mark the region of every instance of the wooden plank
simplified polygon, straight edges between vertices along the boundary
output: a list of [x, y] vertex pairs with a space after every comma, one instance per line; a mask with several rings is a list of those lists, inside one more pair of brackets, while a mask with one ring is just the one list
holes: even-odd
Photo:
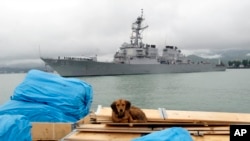
[[[63, 140], [66, 141], [108, 141], [119, 140], [128, 141], [141, 136], [141, 134], [122, 133], [108, 133], [110, 134], [105, 133], [87, 132], [75, 132], [69, 136], [64, 138]], [[212, 134], [214, 135], [210, 135], [196, 136], [192, 135], [192, 139], [195, 141], [229, 141], [229, 135], [220, 135]]]
[[133, 127], [142, 126], [154, 127], [157, 126], [174, 126], [172, 127], [177, 126], [228, 126], [231, 124], [226, 122], [225, 123], [217, 122], [177, 122], [179, 121], [174, 122], [170, 121], [168, 122], [164, 121], [166, 122], [155, 122], [139, 123], [120, 123], [106, 122], [102, 122], [100, 123], [104, 123], [110, 126], [131, 126], [129, 127], [135, 126]]
[[104, 133], [87, 132], [76, 132], [74, 133], [69, 136], [64, 138], [64, 141], [115, 141], [123, 139], [121, 140], [125, 141], [129, 141], [133, 139], [141, 136], [141, 134], [122, 133], [108, 133], [110, 134]]
[[233, 124], [234, 123], [224, 122], [220, 122], [204, 121], [184, 121], [186, 122], [182, 121], [174, 120], [170, 121], [164, 120], [166, 121], [149, 121], [145, 123], [115, 123], [111, 121], [107, 121], [103, 120], [103, 121], [98, 120], [94, 122], [91, 123], [97, 123], [106, 124], [112, 126], [152, 126], [150, 127], [157, 126], [187, 126], [191, 125], [196, 126], [204, 126], [215, 125], [219, 125], [223, 126], [221, 125], [227, 126], [231, 124]]
[[[109, 126], [105, 124], [84, 124], [80, 126], [73, 132], [73, 133], [63, 139], [63, 140], [68, 141], [94, 141], [105, 140], [103, 141], [110, 140], [119, 140], [121, 139], [126, 140], [130, 140], [139, 137], [143, 134], [165, 129], [168, 128], [172, 128], [170, 127], [159, 127], [155, 128], [141, 127], [127, 127]], [[226, 141], [228, 139], [229, 135], [229, 126], [215, 126], [209, 127], [203, 126], [200, 126], [196, 127], [184, 127], [184, 129], [188, 130], [194, 140], [195, 141], [206, 141], [210, 140], [215, 141]]]
[[229, 141], [229, 137], [230, 139], [229, 135], [207, 135], [203, 136], [192, 136], [193, 140], [196, 141]]
[[231, 133], [228, 131], [189, 131], [190, 134], [193, 135], [199, 136], [210, 135], [228, 135]]
[[71, 132], [73, 132], [71, 131], [75, 128], [73, 126], [75, 125], [67, 123], [62, 124], [58, 123], [60, 124], [55, 124], [55, 128], [54, 132], [55, 136], [55, 139], [61, 139], [62, 138]]
[[[80, 126], [76, 129], [77, 131], [86, 132], [92, 132], [111, 133], [150, 133], [155, 131], [159, 131], [165, 129], [172, 128], [170, 127], [159, 127], [155, 128], [143, 127], [124, 127], [112, 126], [108, 126], [104, 124], [94, 125], [96, 124], [92, 124], [86, 125], [88, 124]], [[206, 127], [202, 126], [204, 127], [181, 127], [187, 130], [192, 134], [202, 135], [207, 134], [229, 134], [229, 126], [208, 127]]]
[[[107, 129], [87, 129], [81, 128], [83, 129], [77, 129], [77, 131], [82, 132], [87, 132], [104, 133], [138, 133], [142, 134], [155, 132], [156, 131], [161, 131], [159, 130], [146, 130], [148, 129], [144, 130], [143, 129], [137, 130], [123, 130]], [[205, 131], [201, 130], [201, 131], [192, 130], [188, 132], [191, 133], [189, 134], [200, 136], [211, 134], [215, 135], [219, 134], [217, 135], [229, 135], [230, 132], [228, 131], [223, 131], [217, 130], [219, 131], [215, 130], [216, 131], [212, 130], [211, 131], [207, 130], [208, 131], [204, 130]]]
[[250, 123], [250, 114], [236, 113], [217, 112], [211, 112], [193, 111], [180, 111], [170, 110], [166, 110], [166, 116], [167, 114], [166, 121], [176, 121], [195, 122], [208, 122], [233, 123]]
[[141, 129], [146, 130], [150, 130], [153, 128], [143, 127], [121, 127], [113, 126], [109, 126], [105, 124], [86, 124], [82, 125], [76, 128], [77, 129], [106, 129], [121, 130], [143, 130]]
[[[111, 126], [104, 124], [84, 124], [80, 126], [75, 129], [106, 129], [123, 130], [142, 130], [140, 129], [146, 130], [150, 130], [154, 129], [161, 130], [166, 128], [170, 128], [173, 126], [161, 126], [163, 127], [159, 126], [155, 127], [154, 128], [145, 126], [139, 127], [134, 127], [118, 126]], [[188, 126], [184, 127], [181, 127], [186, 129], [189, 130], [214, 130], [227, 131], [231, 130], [229, 129], [230, 127], [228, 126]]]
[[35, 140], [50, 140], [55, 139], [55, 137], [53, 133], [54, 132], [52, 124], [46, 123], [43, 124], [39, 123], [32, 123], [32, 131], [31, 129], [32, 135], [32, 139]]
[[76, 129], [77, 131], [92, 132], [110, 133], [151, 133], [153, 130], [151, 128], [143, 127], [116, 127], [108, 126], [104, 124], [95, 125], [91, 124], [89, 125], [83, 125], [81, 126]]
[[72, 123], [56, 123], [36, 122], [32, 122], [32, 131], [31, 129], [32, 135], [32, 139], [35, 140], [58, 140], [62, 138], [71, 132], [73, 128], [74, 124]]

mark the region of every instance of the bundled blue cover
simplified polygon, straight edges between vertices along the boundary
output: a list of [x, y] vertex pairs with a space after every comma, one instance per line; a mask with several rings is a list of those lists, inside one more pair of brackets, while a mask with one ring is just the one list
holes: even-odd
[[27, 120], [25, 116], [21, 115], [0, 115], [0, 139], [3, 141], [32, 141], [31, 130], [31, 125], [29, 121]]
[[45, 104], [28, 102], [12, 100], [9, 101], [4, 104], [5, 105], [0, 106], [0, 115], [8, 114], [9, 115], [22, 115], [26, 116], [27, 119], [32, 122], [76, 122], [78, 119], [74, 117], [66, 115], [60, 110], [58, 109]]
[[11, 99], [14, 100], [45, 104], [58, 109], [66, 115], [76, 117], [74, 118], [80, 119], [88, 114], [91, 106], [93, 95], [92, 86], [87, 83], [79, 79], [69, 78], [65, 78], [58, 75], [37, 70], [32, 70], [28, 72], [26, 77], [22, 83], [17, 86]]
[[154, 132], [150, 134], [134, 139], [133, 141], [193, 141], [191, 136], [189, 132], [186, 130], [182, 128], [178, 127], [172, 127], [174, 128], [167, 129], [160, 131]]

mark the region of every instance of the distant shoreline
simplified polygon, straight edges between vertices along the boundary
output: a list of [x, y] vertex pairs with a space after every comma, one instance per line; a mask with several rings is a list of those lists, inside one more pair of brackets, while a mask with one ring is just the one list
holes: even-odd
[[250, 67], [227, 67], [227, 69], [250, 69]]

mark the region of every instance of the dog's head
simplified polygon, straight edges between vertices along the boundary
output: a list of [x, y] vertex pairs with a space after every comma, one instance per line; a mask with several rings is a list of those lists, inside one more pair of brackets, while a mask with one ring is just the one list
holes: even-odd
[[119, 118], [120, 118], [124, 117], [125, 113], [125, 111], [130, 109], [131, 103], [128, 101], [123, 99], [119, 99], [119, 100], [114, 101], [111, 105], [112, 110], [117, 114]]

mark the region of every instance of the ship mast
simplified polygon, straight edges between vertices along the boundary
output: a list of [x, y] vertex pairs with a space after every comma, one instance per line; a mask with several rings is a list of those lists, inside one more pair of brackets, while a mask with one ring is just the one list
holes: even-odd
[[141, 34], [143, 30], [147, 28], [149, 26], [142, 27], [142, 25], [141, 25], [144, 19], [143, 16], [143, 9], [141, 9], [141, 16], [138, 17], [136, 21], [136, 23], [135, 21], [132, 25], [132, 34], [130, 40], [131, 38], [131, 43], [133, 46], [134, 47], [143, 47], [142, 38]]

